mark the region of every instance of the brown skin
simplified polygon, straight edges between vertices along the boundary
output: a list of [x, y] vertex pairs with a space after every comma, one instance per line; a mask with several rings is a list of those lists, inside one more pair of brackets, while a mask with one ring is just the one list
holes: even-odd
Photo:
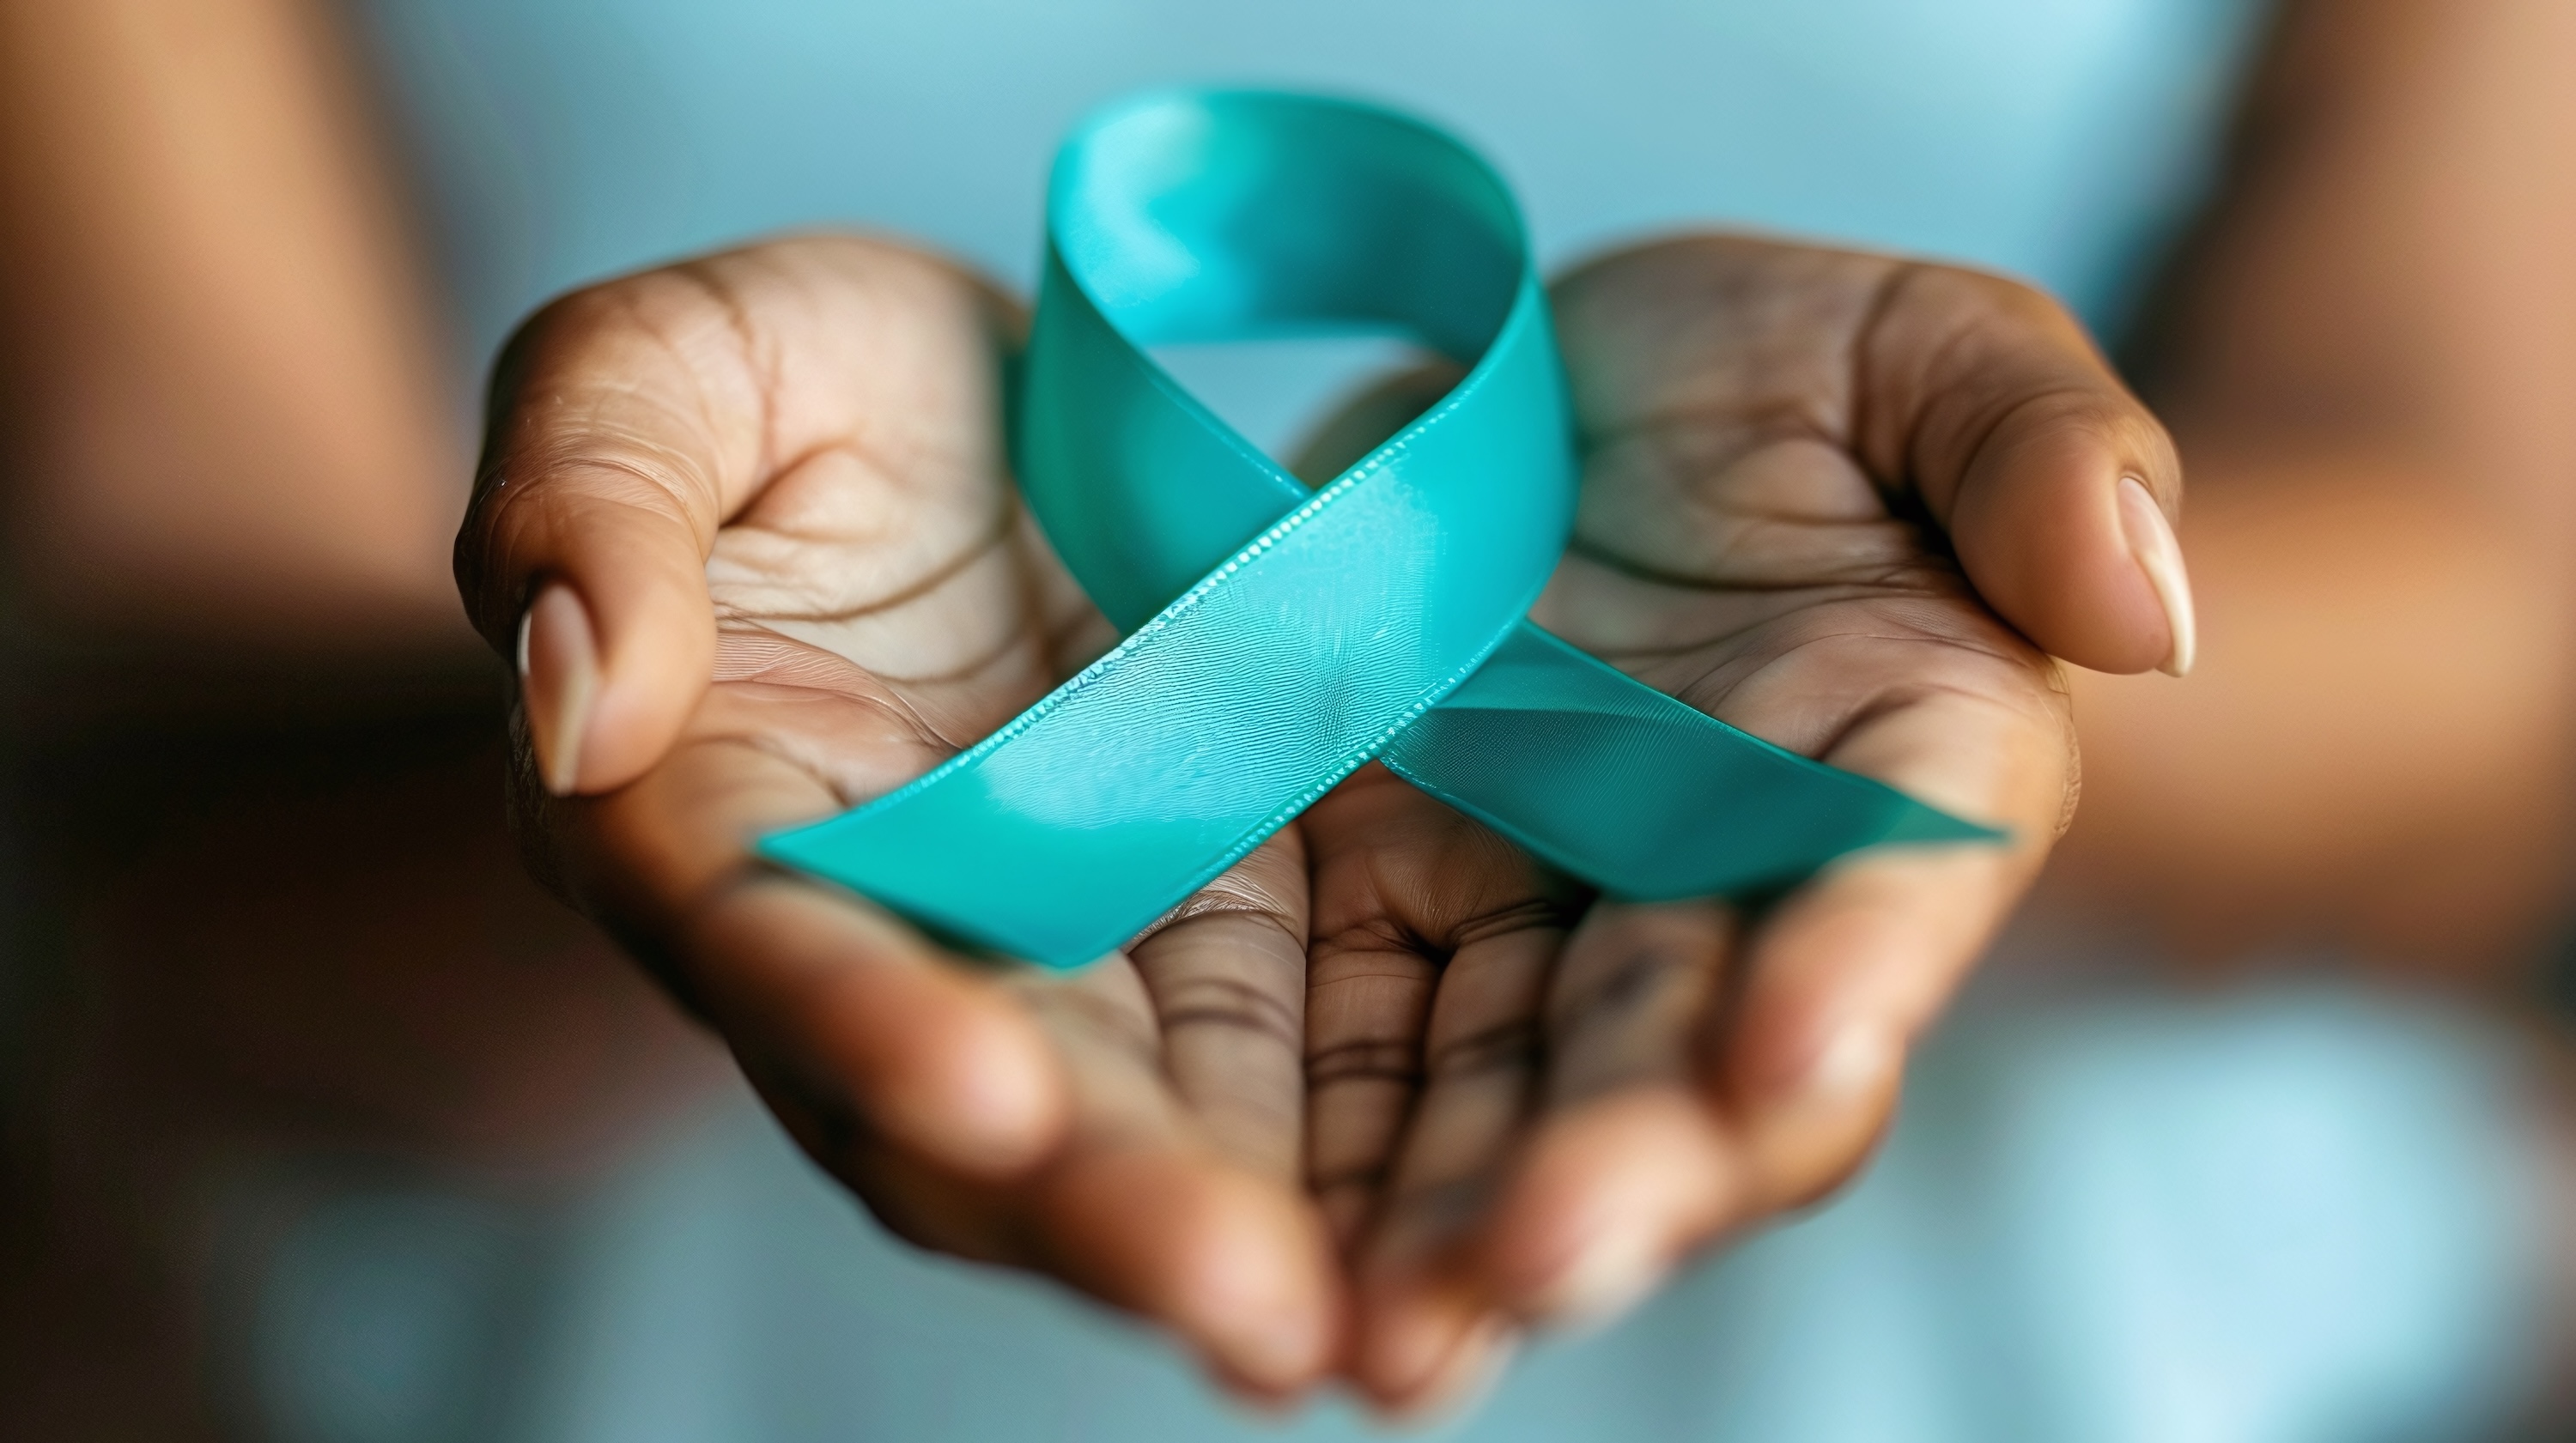
[[[562, 953], [607, 1014], [631, 1011], [641, 994], [598, 965], [601, 948], [529, 884], [488, 863], [510, 848], [501, 808], [473, 778], [499, 784], [507, 750], [488, 720], [507, 683], [457, 613], [445, 553], [467, 499], [465, 448], [441, 385], [437, 336], [402, 214], [328, 8], [250, 0], [184, 8], [112, 0], [96, 5], [0, 3], [0, 368], [6, 456], [9, 725], [23, 750], [33, 858], [82, 915], [64, 945], [102, 949], [83, 969], [135, 967], [138, 996], [170, 993], [150, 969], [191, 968], [199, 955], [220, 998], [165, 1004], [216, 1052], [238, 1040], [234, 1072], [306, 1076], [293, 1090], [375, 1117], [370, 1129], [483, 1156], [542, 1154], [590, 1125], [553, 1104], [508, 1096], [518, 1074], [540, 1095], [583, 1091], [536, 1057], [561, 979], [535, 960]], [[356, 1019], [437, 1041], [376, 1047]], [[472, 1072], [473, 1083], [425, 1088], [414, 1069]], [[202, 1008], [275, 1030], [237, 1039]], [[307, 1013], [261, 994], [310, 999]]]
[[[1555, 289], [1587, 464], [1575, 541], [1536, 619], [1634, 674], [1740, 727], [2012, 828], [2016, 848], [1858, 858], [1752, 919], [1713, 906], [1595, 907], [1384, 773], [1363, 774], [1307, 817], [1318, 880], [1310, 1042], [1320, 1062], [1367, 1042], [1378, 1056], [1417, 1052], [1416, 1074], [1312, 1078], [1316, 1183], [1356, 1247], [1364, 1300], [1353, 1371], [1381, 1402], [1411, 1406], [1452, 1392], [1518, 1326], [1615, 1310], [1705, 1241], [1814, 1198], [1845, 1177], [1881, 1129], [1903, 1052], [1964, 973], [2072, 809], [2073, 747], [2057, 670], [1971, 596], [1944, 540], [2040, 633], [2100, 662], [2153, 662], [2169, 638], [2112, 525], [2094, 511], [2123, 474], [2171, 483], [2165, 443], [2055, 307], [2001, 281], [1809, 248], [1704, 238], [1647, 248], [1584, 266]], [[1401, 980], [1412, 996], [1323, 1027], [1334, 989], [1389, 990]], [[2065, 564], [2041, 580], [2031, 557]]]
[[0, 1437], [181, 1439], [215, 1434], [208, 1354], [241, 1331], [217, 1306], [204, 1256], [208, 1180], [278, 1148], [411, 1156], [539, 1197], [567, 1185], [722, 1065], [609, 944], [524, 877], [503, 814], [505, 676], [459, 616], [445, 554], [468, 495], [469, 453], [410, 234], [328, 5], [0, 0], [0, 583], [9, 813], [0, 1076]]
[[[2086, 811], [2047, 892], [2058, 913], [2150, 923], [2222, 957], [2279, 937], [2345, 933], [2402, 966], [2511, 957], [2556, 903], [2564, 820], [2566, 475], [2576, 130], [2563, 79], [2576, 46], [2555, 0], [2321, 0], [2301, 7], [2263, 87], [2263, 133], [2157, 321], [2165, 340], [2147, 393], [2173, 417], [2199, 491], [2186, 532], [2206, 610], [2207, 660], [2190, 686], [2071, 673], [2087, 747]], [[185, 669], [159, 644], [40, 692], [195, 722], [206, 696], [311, 699], [336, 676], [399, 677], [390, 706], [439, 712], [457, 692], [447, 643], [382, 640], [440, 633], [444, 536], [462, 504], [420, 277], [318, 5], [237, 0], [215, 7], [0, 2], [0, 333], [13, 585], [22, 622], [49, 643], [221, 634], [220, 654], [285, 654], [288, 666]], [[319, 1049], [264, 1033], [233, 1038], [244, 1054], [326, 1059], [294, 1074], [311, 1107], [355, 1091], [400, 1105], [353, 1127], [483, 1158], [579, 1132], [573, 1120], [510, 1099], [534, 1058], [489, 1044], [515, 993], [469, 987], [435, 1048], [493, 1102], [441, 1125], [401, 1119], [451, 1109], [371, 1065], [401, 1049]], [[5, 1387], [59, 1417], [136, 1419], [107, 1432], [178, 1437], [185, 1400], [133, 1380], [169, 1363], [112, 1367], [155, 1335], [116, 1317], [64, 1353], [0, 1347], [26, 1366]], [[321, 935], [278, 949], [241, 930], [243, 967], [208, 973], [252, 1018], [288, 975], [252, 964], [293, 955], [356, 984], [311, 1024], [321, 1040], [460, 960]], [[1365, 1019], [1426, 1011], [1425, 954], [1480, 938], [1463, 921], [1513, 901], [1512, 867], [1487, 856], [1473, 870], [1505, 881], [1491, 906], [1447, 900], [1445, 922], [1378, 950], [1401, 997], [1350, 1009]], [[1295, 917], [1292, 900], [1254, 893], [1206, 928], [1244, 954]], [[607, 987], [569, 1013], [649, 1051], [678, 1045]], [[1317, 936], [1347, 941], [1430, 897], [1366, 899], [1341, 912], [1313, 909]], [[1377, 1142], [1353, 1127], [1362, 1178], [1394, 1137], [1402, 1077], [1379, 1080]], [[1419, 1398], [1475, 1370], [1470, 1348], [1454, 1348], [1428, 1383], [1380, 1378], [1389, 1398]], [[1472, 1249], [1431, 1332], [1485, 1306]], [[131, 1116], [63, 1103], [63, 1133], [123, 1137]], [[100, 892], [101, 916], [132, 916], [164, 894], [152, 881]], [[1274, 1176], [1275, 1153], [1253, 1146], [1222, 1155], [1233, 1175]], [[1132, 997], [1098, 1009], [1106, 1038], [1148, 1014]], [[12, 1272], [13, 1316], [60, 1317]], [[138, 1232], [177, 1227], [167, 1200], [135, 1204]], [[262, 1108], [225, 1094], [206, 1100], [228, 1129]], [[1690, 989], [1673, 988], [1645, 1013], [1689, 1017]], [[1132, 1117], [1170, 1107], [1177, 1081], [1133, 1104]], [[150, 998], [160, 955], [126, 960]], [[1812, 1134], [1829, 1164], [1851, 1149], [1825, 1127]], [[1717, 921], [1674, 919], [1706, 951]], [[197, 1070], [160, 1093], [203, 1093]], [[171, 1035], [118, 1022], [98, 1035]], [[1227, 1108], [1198, 1082], [1193, 1107]], [[324, 875], [285, 859], [275, 876]]]
[[2283, 944], [2338, 943], [2397, 971], [2489, 986], [2512, 979], [2558, 922], [2566, 895], [2576, 683], [2576, 571], [2565, 563], [2576, 521], [2576, 194], [2576, 12], [2551, 0], [2310, 0], [2291, 9], [2259, 86], [2229, 187], [2152, 318], [2142, 388], [2177, 435], [2195, 482], [2184, 532], [2205, 617], [2205, 658], [2186, 688], [2075, 674], [2086, 747], [2086, 805], [2042, 899], [2051, 913], [2144, 922], [2214, 963]]
[[[932, 258], [876, 241], [780, 241], [592, 288], [542, 312], [504, 357], [479, 501], [458, 544], [460, 584], [488, 639], [525, 655], [535, 777], [570, 794], [529, 805], [537, 846], [570, 896], [648, 959], [720, 1033], [801, 1142], [902, 1233], [943, 1249], [1043, 1270], [1167, 1325], [1246, 1391], [1286, 1395], [1339, 1368], [1393, 1407], [1440, 1395], [1502, 1327], [1617, 1305], [1706, 1238], [1810, 1199], [1847, 1173], [1884, 1122], [1903, 1056], [2033, 874], [2072, 806], [2074, 735], [2057, 669], [2021, 632], [2103, 665], [2153, 665], [2173, 641], [2113, 504], [2123, 476], [2172, 498], [2180, 480], [2166, 440], [2058, 307], [2012, 283], [1941, 268], [1766, 242], [1703, 238], [1646, 248], [1584, 267], [1555, 293], [1586, 467], [1575, 545], [1535, 615], [1547, 626], [1719, 717], [2013, 831], [2014, 846], [1892, 851], [1844, 863], [1751, 920], [1712, 905], [1599, 907], [1381, 771], [1369, 770], [1126, 954], [1070, 978], [974, 968], [856, 898], [779, 875], [749, 857], [749, 838], [878, 796], [996, 727], [1113, 639], [1019, 511], [999, 454], [998, 377], [1019, 322], [991, 288]], [[2021, 620], [2020, 634], [1981, 603], [1971, 579]], [[1332, 1232], [1360, 1270], [1351, 1298]]]
[[336, 635], [374, 652], [457, 641], [437, 556], [461, 508], [456, 437], [428, 301], [402, 214], [325, 6], [250, 0], [178, 7], [126, 0], [70, 6], [10, 0], [0, 15], [0, 321], [11, 430], [6, 550], [14, 591], [57, 628], [196, 635], [234, 646], [320, 645]]

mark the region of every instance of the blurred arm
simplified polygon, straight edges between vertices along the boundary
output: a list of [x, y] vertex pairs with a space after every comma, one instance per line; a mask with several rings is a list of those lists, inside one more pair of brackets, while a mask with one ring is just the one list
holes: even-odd
[[92, 1295], [201, 1231], [208, 1137], [352, 1137], [370, 1154], [417, 1149], [514, 1167], [564, 1158], [669, 1100], [674, 1064], [700, 1065], [663, 1004], [521, 873], [500, 811], [505, 756], [493, 659], [466, 627], [447, 566], [469, 470], [397, 197], [331, 5], [290, 0], [0, 0], [0, 576], [0, 836], [11, 842], [0, 942], [12, 985], [11, 1045], [0, 1048], [0, 1166], [15, 1205], [57, 1209], [39, 1293], [0, 1276], [0, 1339], [39, 1338], [30, 1360], [0, 1358], [0, 1374], [60, 1379], [66, 1394], [119, 1391], [118, 1349], [159, 1345], [140, 1310], [99, 1312]]
[[2193, 485], [2183, 532], [2204, 617], [2203, 665], [2186, 684], [2077, 674], [2086, 775], [2083, 810], [2053, 880], [2056, 900], [2149, 920], [2204, 953], [2289, 941], [2338, 941], [2384, 957], [2464, 966], [2520, 952], [2561, 906], [2570, 795], [2571, 624], [2576, 597], [2576, 227], [2576, 9], [2554, 0], [2318, 0], [2292, 7], [2258, 94], [2233, 183], [2163, 314], [2147, 392], [2176, 432]]
[[11, 587], [41, 633], [156, 639], [287, 654], [365, 646], [440, 653], [469, 645], [447, 573], [446, 543], [462, 513], [466, 468], [396, 195], [328, 9], [294, 1], [0, 0], [0, 497]]

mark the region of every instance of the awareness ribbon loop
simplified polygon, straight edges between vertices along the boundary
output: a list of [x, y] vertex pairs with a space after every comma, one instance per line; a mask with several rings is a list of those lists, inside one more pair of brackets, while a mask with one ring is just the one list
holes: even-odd
[[[1565, 383], [1517, 207], [1498, 175], [1459, 142], [1424, 124], [1365, 104], [1288, 94], [1197, 90], [1154, 93], [1115, 104], [1080, 126], [1059, 152], [1050, 188], [1047, 262], [1015, 396], [1014, 459], [1023, 496], [1068, 568], [1126, 640], [996, 733], [911, 784], [842, 815], [763, 840], [767, 857], [862, 892], [947, 938], [1067, 969], [1112, 952], [1372, 758], [1546, 860], [1621, 896], [1644, 899], [1740, 893], [1790, 883], [1846, 851], [1881, 842], [1993, 839], [1997, 834], [1740, 732], [1624, 675], [1523, 620], [1567, 543], [1578, 476]], [[1144, 346], [1336, 333], [1403, 334], [1471, 368], [1447, 396], [1329, 484], [1311, 491], [1190, 396], [1143, 352]]]

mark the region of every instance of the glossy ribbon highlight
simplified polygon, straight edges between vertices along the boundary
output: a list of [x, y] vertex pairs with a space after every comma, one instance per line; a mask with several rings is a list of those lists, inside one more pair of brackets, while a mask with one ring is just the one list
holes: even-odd
[[[1023, 494], [1066, 565], [1127, 639], [992, 736], [911, 784], [841, 816], [764, 840], [767, 857], [862, 892], [948, 939], [1065, 968], [1111, 953], [1370, 759], [1610, 894], [1647, 899], [1739, 893], [1789, 884], [1841, 853], [1878, 842], [1989, 839], [1998, 835], [1749, 736], [1628, 678], [1522, 619], [1562, 554], [1577, 485], [1565, 386], [1517, 207], [1500, 179], [1466, 147], [1427, 125], [1363, 104], [1267, 92], [1187, 91], [1143, 95], [1096, 114], [1065, 143], [1050, 185], [1047, 264], [1015, 396], [1014, 458]], [[1445, 398], [1331, 483], [1312, 492], [1183, 391], [1141, 347], [1322, 333], [1401, 334], [1471, 367]]]

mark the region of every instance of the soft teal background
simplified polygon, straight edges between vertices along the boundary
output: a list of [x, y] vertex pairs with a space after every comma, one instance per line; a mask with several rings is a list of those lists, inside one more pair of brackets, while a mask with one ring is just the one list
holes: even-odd
[[[1861, 1184], [1833, 1206], [1700, 1268], [1609, 1332], [1535, 1344], [1485, 1404], [1430, 1436], [1493, 1443], [2444, 1443], [2486, 1436], [2530, 1376], [2528, 1179], [2507, 1131], [2510, 1078], [2484, 1037], [2456, 1021], [2338, 989], [2309, 988], [2187, 1003], [2131, 992], [2085, 1003], [1990, 1007], [1937, 1040], [1919, 1068], [1899, 1132]], [[569, 1206], [528, 1207], [504, 1188], [376, 1173], [361, 1184], [321, 1159], [237, 1181], [228, 1211], [268, 1244], [264, 1282], [220, 1335], [238, 1336], [262, 1429], [283, 1443], [762, 1443], [1353, 1439], [1376, 1432], [1339, 1402], [1275, 1424], [1234, 1411], [1152, 1337], [1043, 1283], [915, 1253], [874, 1230], [742, 1096], [684, 1126]]]
[[1447, 122], [1497, 159], [1526, 205], [1541, 256], [1552, 261], [1640, 232], [1721, 220], [1961, 257], [2036, 278], [2106, 325], [2124, 316], [2146, 255], [2172, 231], [2208, 173], [2212, 144], [2260, 14], [2257, 0], [1063, 0], [364, 0], [366, 15], [425, 165], [472, 345], [479, 354], [534, 300], [601, 274], [776, 228], [857, 222], [951, 247], [1023, 285], [1034, 278], [1045, 163], [1076, 116], [1115, 93], [1147, 85], [1226, 81], [1314, 86], [1383, 98]]

